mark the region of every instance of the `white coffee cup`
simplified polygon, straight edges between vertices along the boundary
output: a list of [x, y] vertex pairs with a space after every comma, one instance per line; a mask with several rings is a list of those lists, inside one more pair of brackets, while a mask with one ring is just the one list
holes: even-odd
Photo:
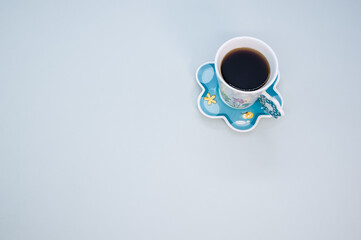
[[[215, 68], [219, 84], [220, 94], [223, 101], [229, 106], [234, 108], [243, 109], [248, 107], [255, 103], [256, 100], [260, 98], [261, 102], [265, 104], [270, 103], [274, 107], [269, 106], [265, 106], [271, 115], [276, 118], [282, 116], [284, 113], [278, 101], [269, 95], [266, 91], [276, 80], [279, 74], [277, 57], [272, 49], [264, 42], [258, 39], [251, 37], [235, 37], [224, 43], [217, 51], [215, 59]], [[263, 86], [256, 90], [252, 91], [245, 91], [237, 89], [229, 85], [224, 79], [221, 73], [221, 65], [224, 57], [231, 51], [238, 48], [251, 48], [261, 53], [268, 61], [270, 68], [270, 72], [268, 80]], [[276, 117], [271, 113], [276, 112]]]

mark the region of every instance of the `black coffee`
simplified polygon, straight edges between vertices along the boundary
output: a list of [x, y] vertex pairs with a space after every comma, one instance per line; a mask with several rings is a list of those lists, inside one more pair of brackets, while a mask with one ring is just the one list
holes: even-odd
[[223, 60], [221, 64], [221, 72], [224, 79], [228, 84], [237, 89], [245, 91], [251, 91], [256, 90], [262, 87], [268, 80], [270, 72], [270, 67], [268, 62], [264, 56], [259, 52], [253, 49], [247, 48], [239, 48], [233, 50], [226, 55]]

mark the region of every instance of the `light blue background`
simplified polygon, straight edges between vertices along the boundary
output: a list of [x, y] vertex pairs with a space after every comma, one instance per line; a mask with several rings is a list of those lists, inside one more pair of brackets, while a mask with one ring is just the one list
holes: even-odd
[[[361, 81], [361, 1], [277, 1], [106, 1], [2, 1], [0, 8], [0, 240], [94, 239], [179, 240], [219, 239], [266, 240], [357, 240], [361, 239], [361, 127], [360, 93]], [[218, 47], [229, 38], [242, 35], [258, 37], [268, 43], [278, 55], [281, 75], [279, 89], [284, 98], [286, 115], [282, 120], [262, 119], [256, 129], [249, 133], [235, 133], [221, 120], [208, 119], [198, 112], [196, 101], [201, 90], [195, 80], [195, 71], [200, 64], [213, 59]]]

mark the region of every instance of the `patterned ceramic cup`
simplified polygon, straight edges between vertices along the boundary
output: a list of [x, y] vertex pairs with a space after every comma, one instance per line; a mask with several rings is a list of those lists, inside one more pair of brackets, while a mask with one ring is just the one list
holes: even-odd
[[[229, 40], [222, 45], [216, 53], [215, 62], [215, 68], [220, 88], [219, 87], [222, 99], [226, 104], [234, 108], [242, 109], [251, 106], [258, 98], [272, 116], [274, 112], [279, 117], [283, 115], [283, 111], [278, 101], [270, 96], [266, 91], [276, 80], [279, 74], [278, 67], [278, 61], [274, 52], [267, 44], [260, 40], [252, 37], [237, 37]], [[226, 83], [221, 73], [221, 64], [224, 57], [231, 51], [238, 48], [250, 48], [259, 52], [265, 56], [270, 66], [270, 73], [269, 78], [265, 85], [258, 89], [253, 91], [243, 91], [235, 88]]]

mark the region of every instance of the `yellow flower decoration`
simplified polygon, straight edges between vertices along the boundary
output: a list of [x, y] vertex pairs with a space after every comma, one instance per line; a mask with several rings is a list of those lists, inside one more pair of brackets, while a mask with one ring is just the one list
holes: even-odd
[[246, 119], [250, 119], [253, 118], [253, 113], [251, 112], [247, 112], [243, 114], [242, 117]]
[[210, 93], [207, 93], [207, 96], [203, 98], [207, 101], [208, 101], [208, 105], [211, 105], [211, 103], [216, 103], [216, 101], [214, 100], [216, 96], [214, 95], [211, 96]]

